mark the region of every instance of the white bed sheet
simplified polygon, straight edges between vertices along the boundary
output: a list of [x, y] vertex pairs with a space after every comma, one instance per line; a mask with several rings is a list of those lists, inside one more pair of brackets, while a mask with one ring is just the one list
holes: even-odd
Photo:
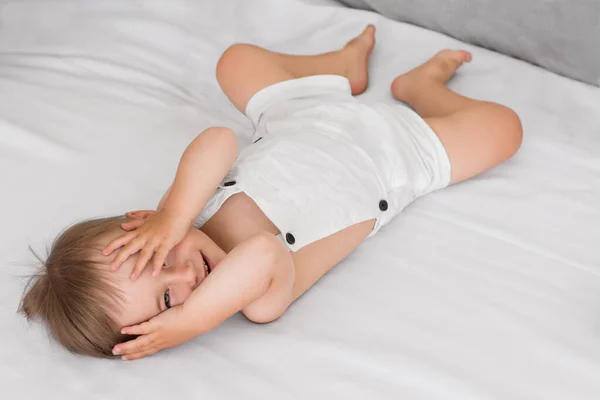
[[[390, 21], [372, 13], [281, 0], [227, 1], [112, 1], [3, 2], [0, 8], [0, 181], [2, 190], [0, 264], [0, 397], [14, 399], [192, 399], [266, 398], [283, 399], [600, 399], [600, 90], [553, 74], [534, 66], [415, 27]], [[136, 363], [75, 357], [48, 340], [40, 324], [29, 325], [14, 313], [32, 260], [26, 245], [41, 251], [65, 225], [83, 218], [119, 214], [131, 209], [153, 208], [173, 177], [180, 154], [194, 136], [212, 124], [234, 127], [243, 146], [249, 143], [252, 125], [228, 103], [213, 75], [217, 58], [229, 44], [243, 40], [281, 51], [312, 53], [336, 48], [370, 22], [378, 26], [378, 42], [371, 64], [371, 85], [364, 97], [391, 102], [390, 80], [446, 46], [472, 50], [475, 59], [452, 80], [451, 87], [464, 94], [510, 105], [522, 116], [525, 137], [522, 149], [513, 160], [471, 181], [444, 190], [417, 201], [322, 280], [278, 321], [261, 327], [236, 316], [217, 329], [182, 346]]]

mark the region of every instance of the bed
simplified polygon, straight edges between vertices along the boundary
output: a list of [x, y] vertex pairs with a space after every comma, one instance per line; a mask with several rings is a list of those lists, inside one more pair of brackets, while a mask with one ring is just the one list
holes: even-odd
[[[600, 89], [492, 51], [456, 41], [444, 35], [368, 12], [346, 8], [328, 1], [265, 0], [245, 1], [114, 1], [4, 2], [0, 6], [0, 176], [2, 188], [0, 266], [0, 397], [17, 399], [282, 399], [599, 399], [600, 389]], [[370, 87], [363, 97], [393, 103], [389, 88], [392, 79], [445, 47], [469, 49], [475, 57], [449, 84], [465, 95], [506, 104], [520, 113], [524, 128], [524, 144], [514, 159], [476, 178], [418, 200], [321, 280], [279, 320], [267, 325], [254, 325], [238, 314], [218, 328], [181, 346], [137, 362], [99, 360], [71, 355], [49, 339], [42, 324], [29, 324], [16, 313], [25, 280], [35, 263], [28, 246], [41, 253], [64, 226], [85, 218], [114, 215], [135, 209], [154, 208], [172, 178], [182, 151], [197, 134], [213, 124], [234, 128], [241, 146], [249, 145], [253, 127], [221, 93], [214, 75], [216, 61], [226, 47], [235, 42], [250, 42], [276, 50], [306, 54], [334, 49], [369, 23], [376, 23], [378, 44], [372, 58]]]

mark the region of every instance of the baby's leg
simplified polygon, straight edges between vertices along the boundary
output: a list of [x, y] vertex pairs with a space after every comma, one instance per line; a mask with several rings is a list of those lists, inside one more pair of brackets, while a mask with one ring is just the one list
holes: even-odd
[[375, 43], [375, 27], [369, 24], [362, 34], [350, 41], [340, 50], [313, 56], [302, 56], [277, 53], [249, 44], [236, 44], [228, 48], [221, 57], [217, 66], [217, 78], [223, 90], [230, 100], [243, 113], [249, 100], [258, 90], [282, 81], [313, 75], [325, 75], [329, 74], [345, 76], [349, 79], [353, 94], [362, 93], [366, 88], [368, 80], [368, 59]]
[[460, 182], [476, 175], [510, 158], [519, 149], [522, 139], [522, 127], [518, 115], [510, 108], [491, 102], [475, 100], [458, 94], [447, 88], [445, 84], [459, 67], [465, 62], [471, 61], [471, 54], [465, 51], [444, 50], [422, 65], [396, 78], [392, 84], [392, 92], [396, 98], [410, 104], [437, 134], [448, 153], [452, 168], [451, 183]]

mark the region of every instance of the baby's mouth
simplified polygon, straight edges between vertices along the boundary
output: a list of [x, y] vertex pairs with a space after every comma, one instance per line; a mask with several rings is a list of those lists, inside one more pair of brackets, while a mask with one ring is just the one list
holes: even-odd
[[203, 260], [205, 273], [205, 278], [209, 275], [211, 271], [211, 267], [210, 267], [209, 263], [203, 253], [200, 252], [201, 256]]

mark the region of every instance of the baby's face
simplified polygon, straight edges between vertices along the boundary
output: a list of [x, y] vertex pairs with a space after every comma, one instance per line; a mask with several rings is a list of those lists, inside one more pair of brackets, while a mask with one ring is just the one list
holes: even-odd
[[[128, 258], [114, 274], [116, 284], [123, 294], [123, 307], [117, 319], [122, 327], [136, 324], [148, 320], [169, 308], [183, 303], [196, 287], [198, 287], [207, 276], [210, 269], [224, 257], [225, 253], [209, 238], [204, 233], [192, 228], [181, 243], [169, 253], [165, 265], [157, 277], [152, 277], [152, 269], [149, 264], [135, 281], [129, 279], [139, 253]], [[114, 258], [115, 253], [108, 258]]]

